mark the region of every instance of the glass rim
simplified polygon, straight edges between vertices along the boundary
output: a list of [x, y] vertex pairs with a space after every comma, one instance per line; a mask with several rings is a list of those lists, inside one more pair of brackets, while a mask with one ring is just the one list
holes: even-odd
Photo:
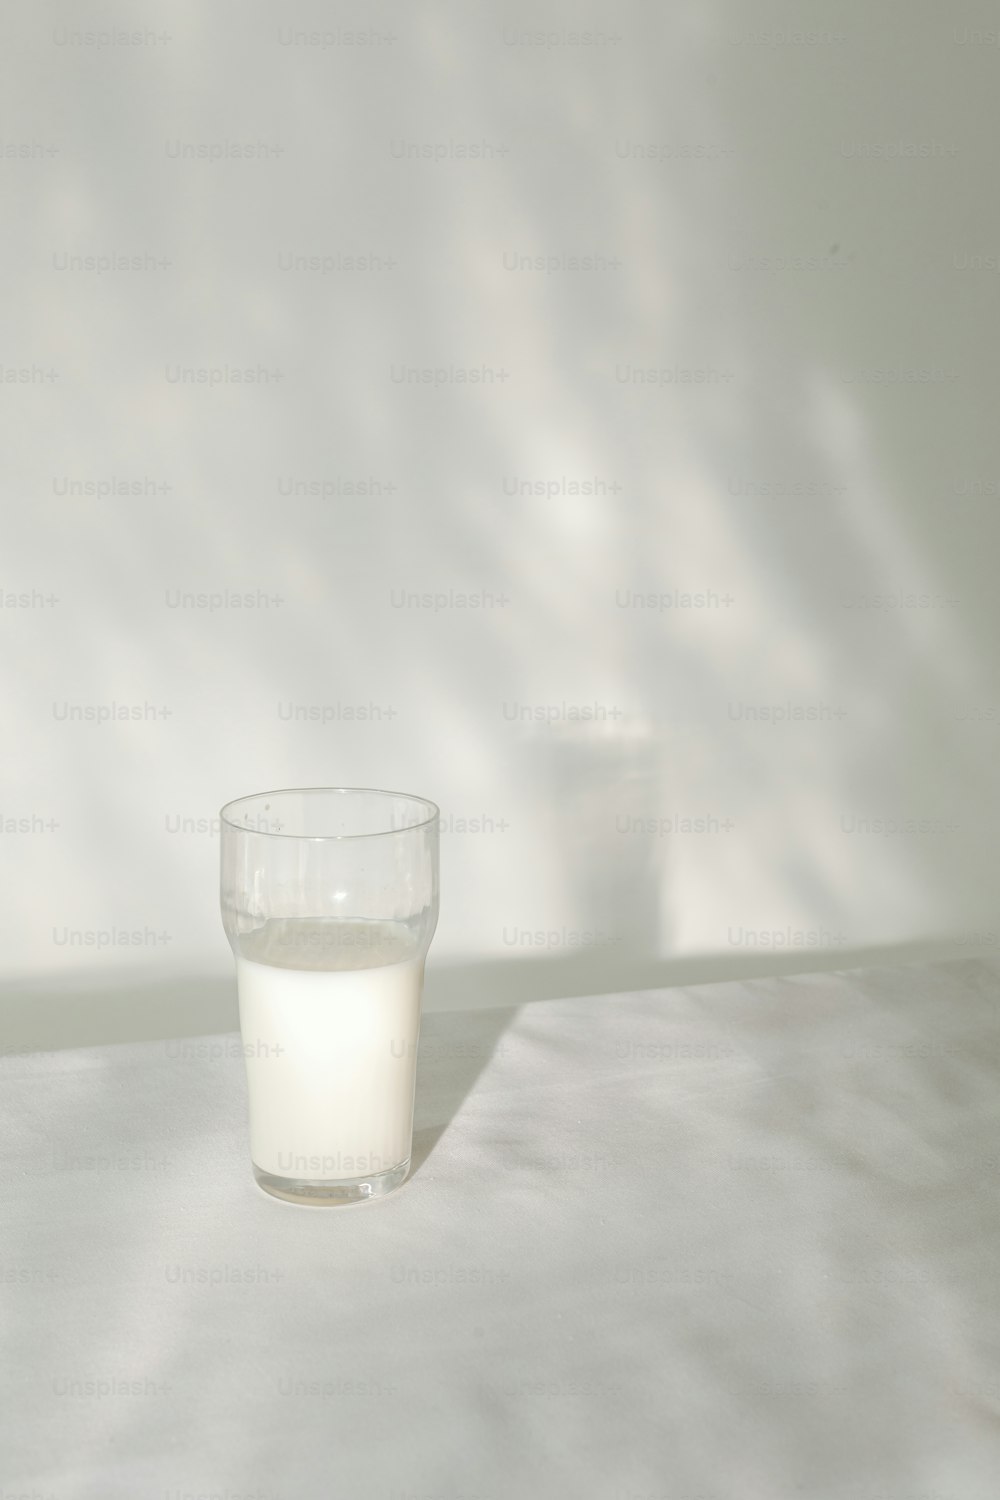
[[[391, 837], [428, 828], [440, 819], [440, 809], [433, 801], [418, 795], [379, 788], [331, 786], [287, 787], [252, 793], [230, 800], [220, 808], [219, 817], [222, 824], [238, 832], [249, 835], [305, 841], [345, 841]], [[262, 798], [305, 794], [320, 793], [341, 795], [360, 794], [402, 799], [420, 805], [430, 813], [420, 822], [401, 828], [393, 828], [355, 834], [307, 834], [285, 833], [277, 830], [248, 827], [227, 815], [239, 805], [258, 801]]]

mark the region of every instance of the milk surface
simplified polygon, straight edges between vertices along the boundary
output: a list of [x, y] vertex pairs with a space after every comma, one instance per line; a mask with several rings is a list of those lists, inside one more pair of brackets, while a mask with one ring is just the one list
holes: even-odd
[[388, 923], [273, 919], [242, 939], [236, 961], [241, 1025], [247, 1067], [252, 1160], [262, 1171], [286, 1178], [339, 1180], [364, 1177], [396, 1167], [410, 1156], [416, 1058], [424, 959], [412, 957], [413, 940], [403, 925]]

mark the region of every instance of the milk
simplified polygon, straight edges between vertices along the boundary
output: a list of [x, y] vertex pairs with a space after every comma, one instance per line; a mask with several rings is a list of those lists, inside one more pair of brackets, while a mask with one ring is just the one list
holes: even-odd
[[286, 1179], [339, 1181], [368, 1177], [406, 1163], [410, 1155], [416, 1057], [424, 957], [413, 956], [414, 940], [404, 924], [271, 919], [255, 932], [241, 937], [236, 960], [241, 1026], [247, 1069], [252, 1160], [261, 1171]]

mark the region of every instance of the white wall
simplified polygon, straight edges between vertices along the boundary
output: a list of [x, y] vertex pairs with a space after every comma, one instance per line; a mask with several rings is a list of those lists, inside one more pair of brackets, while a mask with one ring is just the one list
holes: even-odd
[[[996, 321], [1000, 237], [993, 180], [999, 48], [971, 38], [991, 24], [987, 7], [626, 3], [596, 11], [540, 5], [178, 3], [21, 6], [4, 60], [3, 367], [35, 374], [4, 382], [3, 722], [5, 747], [3, 971], [10, 977], [228, 971], [216, 900], [217, 837], [172, 829], [249, 790], [316, 783], [388, 786], [433, 796], [453, 820], [485, 818], [486, 832], [448, 832], [437, 958], [508, 975], [514, 994], [530, 970], [556, 975], [578, 929], [600, 939], [584, 970], [626, 980], [637, 960], [739, 965], [800, 933], [801, 962], [941, 940], [961, 951], [996, 940], [998, 687]], [[281, 599], [252, 610], [171, 607], [177, 595], [232, 591]], [[281, 154], [216, 161], [178, 157], [179, 144], [261, 143]], [[487, 385], [401, 381], [401, 367], [506, 371]], [[280, 371], [262, 384], [181, 384], [176, 368]], [[72, 722], [69, 709], [115, 703], [168, 715], [124, 723]], [[286, 722], [287, 704], [382, 712], [372, 722]], [[480, 609], [397, 608], [399, 592], [472, 592]], [[284, 270], [288, 257], [380, 256], [380, 269]], [[382, 494], [283, 495], [289, 479], [338, 487], [373, 477]], [[65, 256], [150, 257], [144, 270], [67, 270]], [[146, 39], [98, 47], [72, 38], [114, 20]], [[488, 159], [399, 159], [402, 149], [483, 146]], [[632, 594], [673, 596], [708, 595], [707, 607], [622, 607]], [[137, 495], [62, 494], [68, 482], [138, 481]], [[285, 43], [295, 33], [366, 32], [365, 45]], [[522, 721], [521, 713], [562, 718], [564, 705], [596, 705], [600, 723]], [[597, 493], [510, 493], [516, 479], [543, 488], [597, 479]], [[102, 952], [99, 934], [149, 928], [149, 942]], [[802, 722], [750, 722], [746, 705], [801, 711]], [[909, 833], [861, 832], [863, 819], [925, 820]], [[563, 258], [553, 272], [508, 268], [516, 256]], [[879, 608], [871, 600], [902, 589], [930, 602]], [[602, 33], [600, 45], [572, 45], [571, 26]], [[563, 34], [540, 45], [517, 39], [527, 27]], [[673, 372], [666, 384], [637, 383], [636, 369]], [[598, 270], [566, 269], [572, 256], [605, 257]], [[658, 832], [701, 817], [712, 831]]]

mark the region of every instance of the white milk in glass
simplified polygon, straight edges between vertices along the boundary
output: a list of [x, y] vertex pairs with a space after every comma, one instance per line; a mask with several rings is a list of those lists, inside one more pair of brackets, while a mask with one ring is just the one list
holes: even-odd
[[242, 1038], [246, 1055], [252, 1160], [263, 1171], [283, 1178], [340, 1180], [367, 1176], [399, 1166], [410, 1155], [423, 957], [412, 958], [413, 939], [400, 923], [273, 919], [242, 939], [236, 961]]

